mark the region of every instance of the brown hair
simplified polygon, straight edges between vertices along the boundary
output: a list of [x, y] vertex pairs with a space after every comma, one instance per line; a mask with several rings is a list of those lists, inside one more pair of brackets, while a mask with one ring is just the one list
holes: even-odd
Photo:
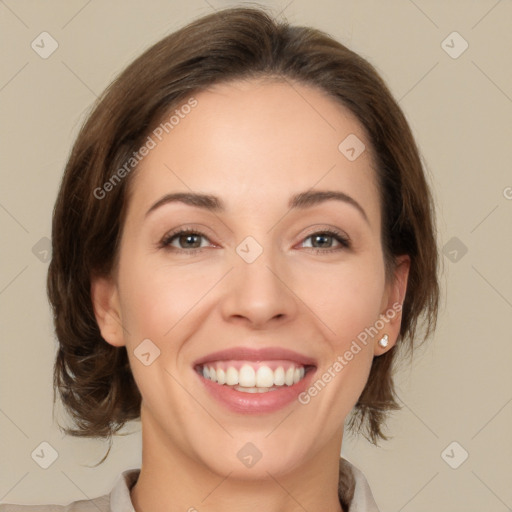
[[[393, 384], [393, 363], [402, 347], [412, 356], [413, 346], [426, 339], [435, 327], [439, 300], [437, 272], [438, 259], [433, 202], [415, 142], [403, 113], [375, 69], [363, 58], [319, 30], [275, 21], [261, 9], [229, 8], [200, 18], [155, 44], [133, 62], [104, 92], [78, 135], [67, 164], [54, 209], [52, 231], [52, 254], [47, 284], [59, 346], [54, 369], [54, 402], [58, 391], [77, 428], [65, 428], [65, 433], [76, 436], [112, 438], [126, 422], [140, 418], [141, 396], [131, 372], [125, 347], [114, 347], [103, 339], [96, 321], [91, 300], [90, 288], [92, 275], [109, 275], [115, 267], [132, 173], [127, 170], [122, 180], [118, 171], [132, 159], [158, 121], [187, 97], [214, 84], [239, 79], [274, 77], [314, 86], [330, 95], [353, 113], [365, 129], [369, 139], [380, 188], [382, 211], [382, 242], [388, 277], [397, 255], [408, 254], [411, 260], [406, 297], [403, 305], [400, 335], [395, 347], [373, 360], [369, 379], [351, 415], [349, 431], [362, 433], [375, 445], [379, 438], [387, 439], [381, 428], [389, 410], [399, 409]], [[426, 329], [422, 336], [416, 336], [419, 318], [424, 320]], [[109, 180], [113, 184], [101, 199], [97, 193]]]

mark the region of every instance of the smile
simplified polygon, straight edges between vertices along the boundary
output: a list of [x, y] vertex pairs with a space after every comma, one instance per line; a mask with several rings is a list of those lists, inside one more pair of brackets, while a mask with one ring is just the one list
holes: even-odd
[[263, 393], [271, 391], [275, 391], [284, 386], [292, 386], [301, 381], [312, 366], [298, 365], [290, 361], [278, 361], [259, 362], [247, 361], [217, 361], [197, 366], [197, 372], [206, 379], [223, 386], [228, 386], [238, 391], [249, 393]]
[[192, 366], [207, 397], [225, 409], [238, 414], [261, 414], [274, 412], [298, 403], [298, 397], [310, 384], [318, 366], [317, 362], [314, 358], [286, 348], [275, 346], [254, 348], [246, 346], [239, 346], [208, 354], [194, 361]]

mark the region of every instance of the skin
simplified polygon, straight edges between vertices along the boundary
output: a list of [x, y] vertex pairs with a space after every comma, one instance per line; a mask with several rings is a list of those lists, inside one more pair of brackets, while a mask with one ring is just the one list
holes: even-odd
[[[400, 330], [400, 315], [394, 316], [307, 406], [296, 402], [274, 413], [245, 415], [228, 411], [204, 390], [191, 362], [212, 352], [236, 346], [289, 348], [317, 359], [319, 377], [346, 351], [360, 332], [373, 325], [394, 304], [404, 302], [410, 258], [402, 256], [391, 280], [386, 282], [381, 240], [380, 198], [367, 138], [361, 125], [349, 111], [317, 88], [284, 82], [250, 80], [218, 85], [194, 96], [199, 104], [143, 159], [131, 184], [131, 194], [122, 236], [118, 266], [110, 278], [95, 278], [91, 285], [96, 317], [105, 341], [115, 346], [126, 346], [134, 376], [143, 398], [141, 409], [143, 460], [140, 478], [130, 493], [136, 512], [203, 510], [224, 512], [258, 510], [285, 512], [304, 510], [342, 511], [337, 495], [338, 469], [344, 422], [365, 386], [373, 359], [393, 347]], [[218, 196], [227, 204], [225, 213], [215, 213], [182, 203], [165, 204], [146, 216], [146, 211], [167, 192], [201, 192]], [[290, 195], [312, 189], [342, 191], [360, 204], [368, 220], [350, 203], [330, 200], [301, 211], [287, 208]], [[337, 148], [348, 134], [355, 134], [368, 148], [352, 163]], [[170, 249], [157, 246], [172, 229], [189, 226], [206, 234], [191, 241], [175, 238]], [[250, 265], [237, 254], [236, 247], [249, 235], [264, 249], [261, 255]], [[143, 339], [149, 339], [162, 351], [148, 367], [135, 358], [134, 351]], [[263, 456], [251, 469], [240, 462], [236, 453], [248, 442], [252, 442]], [[336, 227], [352, 241], [348, 249], [331, 237], [323, 244], [310, 235]], [[381, 348], [377, 342], [385, 332], [389, 337], [388, 348]], [[203, 249], [192, 253], [195, 241]]]

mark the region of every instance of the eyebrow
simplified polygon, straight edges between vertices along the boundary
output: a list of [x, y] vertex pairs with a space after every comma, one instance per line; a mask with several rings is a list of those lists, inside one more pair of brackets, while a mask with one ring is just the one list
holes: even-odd
[[[368, 224], [369, 222], [366, 212], [358, 202], [350, 196], [342, 192], [326, 190], [307, 191], [296, 194], [291, 197], [288, 203], [289, 209], [305, 209], [322, 203], [326, 201], [333, 200], [340, 201], [355, 207]], [[218, 197], [213, 195], [198, 193], [179, 192], [181, 193], [175, 193], [167, 194], [154, 203], [146, 213], [146, 217], [158, 208], [166, 204], [177, 202], [219, 213], [226, 211], [225, 203]]]

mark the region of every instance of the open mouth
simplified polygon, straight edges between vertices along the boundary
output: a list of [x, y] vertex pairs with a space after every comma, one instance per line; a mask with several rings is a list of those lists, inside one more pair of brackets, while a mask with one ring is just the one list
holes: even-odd
[[298, 397], [311, 383], [317, 368], [317, 361], [312, 357], [284, 347], [275, 346], [254, 348], [246, 346], [238, 346], [208, 354], [195, 361], [192, 366], [208, 396], [227, 409], [238, 414], [262, 414], [274, 412], [297, 403]]
[[263, 393], [279, 390], [286, 387], [290, 387], [302, 381], [309, 372], [315, 368], [313, 365], [302, 365], [291, 361], [279, 360], [261, 362], [233, 360], [231, 361], [217, 361], [196, 365], [195, 369], [203, 378], [221, 386], [225, 386], [241, 392], [250, 393]]

